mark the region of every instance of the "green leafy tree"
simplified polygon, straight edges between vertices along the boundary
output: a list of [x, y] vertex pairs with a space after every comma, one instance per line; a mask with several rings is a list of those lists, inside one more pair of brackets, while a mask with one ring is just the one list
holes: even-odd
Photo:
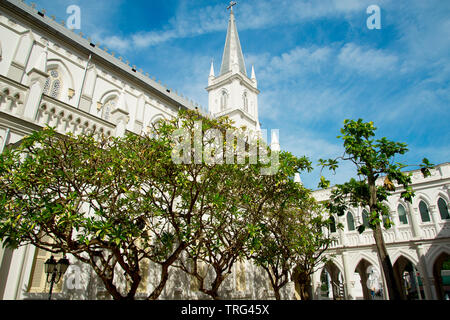
[[[47, 128], [24, 138], [20, 146], [14, 150], [6, 151], [0, 158], [0, 239], [9, 247], [14, 247], [31, 244], [41, 249], [54, 253], [70, 253], [82, 262], [89, 263], [103, 282], [106, 288], [115, 299], [129, 299], [133, 297], [141, 280], [139, 262], [144, 258], [144, 252], [137, 247], [136, 239], [141, 236], [142, 230], [138, 227], [141, 214], [133, 209], [132, 191], [138, 186], [126, 163], [122, 141], [118, 139], [102, 139], [98, 141], [91, 136], [63, 137], [59, 135], [52, 129]], [[129, 291], [123, 295], [118, 286], [117, 269], [122, 269], [127, 277], [131, 279]]]
[[251, 246], [252, 250], [251, 257], [257, 265], [263, 268], [266, 272], [277, 300], [281, 299], [280, 290], [292, 279], [295, 283], [301, 299], [306, 301], [309, 297], [308, 290], [311, 280], [311, 275], [317, 266], [326, 261], [324, 253], [332, 240], [327, 232], [323, 232], [329, 224], [329, 219], [323, 219], [319, 212], [319, 206], [311, 196], [310, 191], [292, 181], [288, 181], [289, 187], [284, 187], [284, 196], [282, 201], [275, 201], [265, 210], [259, 225], [260, 232], [256, 234], [256, 238], [252, 238]]
[[[221, 286], [231, 272], [233, 266], [237, 260], [245, 256], [245, 245], [255, 223], [260, 215], [261, 207], [257, 208], [256, 203], [261, 205], [272, 195], [266, 194], [262, 196], [256, 191], [260, 186], [257, 182], [269, 176], [261, 174], [261, 169], [269, 166], [259, 161], [250, 164], [250, 143], [254, 142], [257, 146], [257, 140], [251, 141], [251, 137], [241, 134], [242, 130], [230, 127], [219, 132], [222, 138], [216, 145], [217, 149], [225, 150], [229, 146], [233, 155], [231, 162], [226, 160], [227, 152], [217, 153], [215, 171], [215, 187], [201, 200], [202, 218], [197, 220], [202, 233], [195, 241], [191, 242], [186, 251], [186, 258], [180, 261], [176, 266], [195, 279], [198, 285], [198, 290], [216, 300], [221, 298], [219, 292]], [[238, 142], [240, 138], [245, 149], [238, 150]], [[227, 134], [233, 136], [232, 140], [225, 139]], [[242, 161], [237, 160], [242, 156]]]
[[[358, 121], [345, 120], [340, 137], [344, 142], [345, 153], [341, 158], [325, 160], [319, 159], [319, 165], [323, 168], [327, 167], [334, 172], [338, 167], [338, 160], [351, 161], [355, 166], [360, 180], [352, 179], [348, 182], [340, 185], [336, 185], [331, 192], [331, 196], [327, 206], [330, 212], [342, 216], [346, 211], [348, 206], [369, 208], [368, 226], [373, 230], [377, 251], [385, 278], [390, 299], [400, 299], [405, 298], [401, 289], [400, 275], [395, 274], [386, 247], [382, 232], [381, 224], [383, 223], [385, 228], [390, 228], [392, 224], [389, 215], [389, 210], [382, 204], [398, 187], [403, 188], [401, 198], [411, 202], [414, 192], [411, 186], [411, 175], [401, 171], [407, 166], [395, 161], [395, 156], [404, 154], [408, 151], [407, 144], [391, 141], [384, 137], [380, 139], [375, 139], [375, 128], [373, 122], [364, 123], [360, 118]], [[419, 166], [425, 178], [429, 176], [432, 165], [425, 157]], [[319, 187], [324, 188], [329, 187], [329, 181], [322, 177]], [[376, 183], [379, 178], [384, 178], [382, 186]], [[361, 234], [366, 228], [362, 224], [358, 229]]]
[[[53, 253], [71, 254], [79, 260], [91, 266], [114, 299], [133, 299], [142, 280], [144, 263], [151, 261], [160, 266], [161, 274], [158, 284], [148, 298], [157, 300], [169, 277], [169, 268], [192, 241], [201, 235], [197, 217], [202, 215], [202, 207], [197, 204], [214, 187], [215, 175], [210, 173], [215, 166], [189, 162], [176, 164], [171, 157], [174, 145], [173, 132], [188, 128], [201, 117], [196, 112], [185, 112], [171, 120], [159, 122], [153, 129], [150, 135], [144, 137], [129, 135], [123, 138], [106, 138], [96, 139], [92, 136], [60, 136], [52, 129], [48, 128], [26, 137], [16, 149], [7, 151], [0, 156], [0, 239], [4, 244], [13, 248], [30, 244]], [[226, 128], [230, 124], [225, 120], [214, 120], [202, 119], [205, 126]], [[125, 289], [121, 284], [121, 280], [126, 283]]]
[[[234, 264], [242, 258], [250, 256], [247, 244], [250, 238], [256, 239], [255, 235], [259, 232], [259, 222], [264, 211], [275, 203], [285, 203], [287, 197], [294, 197], [288, 189], [288, 176], [293, 176], [296, 170], [310, 168], [310, 162], [305, 158], [298, 159], [287, 153], [279, 153], [279, 163], [271, 172], [270, 165], [260, 159], [254, 162], [250, 161], [251, 155], [251, 145], [257, 145], [268, 153], [270, 152], [267, 146], [263, 141], [247, 136], [244, 144], [246, 147], [244, 161], [238, 162], [239, 152], [236, 153], [233, 163], [228, 163], [224, 160], [222, 165], [216, 167], [217, 178], [215, 190], [206, 197], [204, 202], [206, 209], [203, 219], [199, 220], [203, 234], [197, 241], [191, 243], [188, 249], [186, 259], [180, 261], [179, 267], [197, 281], [199, 290], [214, 299], [220, 299], [219, 289], [230, 273]], [[224, 147], [232, 145], [233, 150], [237, 150], [238, 140], [224, 142]], [[235, 137], [239, 136], [239, 130], [232, 132]], [[272, 174], [262, 174], [262, 172], [269, 172]]]
[[329, 258], [325, 253], [333, 239], [327, 230], [331, 221], [317, 214], [321, 208], [316, 206], [313, 210], [301, 210], [301, 215], [302, 219], [297, 223], [297, 234], [302, 236], [300, 236], [297, 243], [294, 247], [298, 255], [293, 273], [292, 278], [297, 286], [301, 300], [308, 300], [312, 299], [311, 292], [311, 277], [318, 267], [325, 264]]

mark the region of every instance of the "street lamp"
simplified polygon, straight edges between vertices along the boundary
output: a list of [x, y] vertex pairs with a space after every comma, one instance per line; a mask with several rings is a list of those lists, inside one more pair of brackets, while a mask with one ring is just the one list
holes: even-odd
[[47, 280], [46, 278], [47, 283], [50, 283], [50, 287], [49, 296], [48, 300], [51, 300], [52, 291], [53, 289], [53, 285], [58, 282], [62, 277], [71, 263], [69, 261], [65, 256], [58, 261], [58, 263], [55, 259], [53, 255], [45, 262], [45, 271], [47, 275]]

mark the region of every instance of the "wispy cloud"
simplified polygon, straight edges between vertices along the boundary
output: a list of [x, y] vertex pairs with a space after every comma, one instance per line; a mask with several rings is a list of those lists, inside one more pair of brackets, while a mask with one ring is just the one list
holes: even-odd
[[[348, 0], [326, 0], [318, 2], [313, 2], [305, 0], [297, 1], [284, 0], [280, 1], [254, 0], [241, 3], [236, 13], [239, 23], [238, 30], [260, 29], [269, 28], [280, 25], [293, 24], [315, 19], [340, 16], [362, 11], [370, 1]], [[116, 35], [113, 36], [104, 31], [100, 32], [103, 41], [117, 39], [117, 45], [112, 41], [108, 41], [109, 45], [114, 49], [122, 51], [131, 51], [137, 49], [143, 49], [164, 43], [171, 40], [196, 36], [224, 30], [227, 22], [223, 4], [198, 8], [193, 9], [194, 3], [182, 2], [176, 11], [176, 15], [161, 29], [153, 30], [141, 30], [133, 34], [120, 37]], [[127, 42], [127, 46], [122, 45]]]
[[[281, 147], [298, 155], [307, 155], [314, 161], [339, 155], [341, 144], [337, 137], [344, 118], [374, 120], [381, 136], [408, 143], [411, 151], [405, 157], [406, 162], [416, 162], [415, 155], [428, 156], [435, 163], [449, 161], [450, 132], [447, 128], [450, 115], [450, 1], [434, 0], [425, 1], [363, 0], [247, 0], [240, 1], [235, 11], [247, 68], [254, 64], [260, 92], [258, 104], [263, 128], [279, 128]], [[83, 32], [134, 63], [185, 95], [206, 106], [208, 99], [206, 89], [211, 57], [221, 57], [229, 13], [225, 10], [226, 2], [174, 0], [169, 10], [156, 22], [151, 19], [127, 22], [130, 4], [122, 0], [106, 1], [70, 0], [36, 0], [39, 6], [62, 12], [58, 20], [65, 18], [65, 6], [78, 3], [83, 9]], [[382, 29], [371, 31], [366, 28], [366, 8], [373, 3], [381, 6]], [[353, 168], [344, 165], [332, 179], [333, 183], [340, 182], [353, 175]], [[317, 170], [303, 179], [312, 188], [316, 187], [319, 174]], [[132, 10], [139, 10], [140, 6], [149, 6], [142, 0], [134, 0]], [[214, 61], [217, 69], [221, 62]]]
[[348, 70], [353, 70], [360, 73], [364, 76], [377, 78], [384, 75], [387, 72], [392, 72], [399, 68], [399, 60], [396, 55], [386, 52], [386, 50], [366, 49], [353, 43], [347, 43], [341, 50], [338, 56], [338, 60], [341, 65]]

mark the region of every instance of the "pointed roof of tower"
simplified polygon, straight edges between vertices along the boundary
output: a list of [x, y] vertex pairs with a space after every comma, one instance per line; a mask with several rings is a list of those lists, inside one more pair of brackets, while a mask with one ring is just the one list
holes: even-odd
[[228, 25], [228, 28], [225, 45], [220, 73], [222, 75], [232, 70], [232, 65], [237, 64], [238, 66], [238, 70], [245, 75], [247, 75], [245, 66], [244, 57], [242, 51], [240, 42], [233, 10], [231, 5], [230, 17]]
[[215, 77], [214, 68], [214, 63], [212, 59], [211, 64], [210, 72], [209, 76], [211, 77]]

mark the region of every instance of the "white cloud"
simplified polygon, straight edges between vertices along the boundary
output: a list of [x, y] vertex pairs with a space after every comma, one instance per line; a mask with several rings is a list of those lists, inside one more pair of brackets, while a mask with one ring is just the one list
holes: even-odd
[[398, 68], [399, 60], [396, 55], [389, 53], [385, 50], [375, 49], [366, 49], [353, 43], [347, 43], [341, 50], [338, 56], [339, 63], [345, 68], [356, 71], [369, 77], [374, 77], [376, 78], [381, 76], [386, 72], [391, 72]]
[[[370, 1], [344, 0], [309, 1], [303, 0], [296, 1], [288, 0], [274, 1], [264, 0], [242, 2], [235, 10], [238, 22], [238, 30], [257, 29], [263, 29], [279, 25], [294, 24], [309, 20], [347, 15], [357, 12], [364, 12], [364, 9]], [[160, 30], [142, 30], [128, 36], [120, 38], [115, 34], [116, 44], [111, 44], [117, 49], [123, 50], [127, 47], [121, 45], [127, 40], [129, 44], [127, 50], [141, 49], [157, 45], [175, 39], [196, 36], [218, 31], [222, 31], [226, 29], [228, 14], [225, 10], [223, 5], [208, 6], [194, 9], [195, 3], [183, 2], [178, 8], [174, 17]], [[113, 36], [102, 36], [104, 40]], [[107, 34], [103, 30], [100, 34]]]
[[165, 42], [176, 37], [176, 33], [173, 31], [168, 31], [164, 32], [154, 32], [138, 33], [131, 36], [133, 46], [139, 48], [145, 48], [151, 46], [157, 45], [161, 43]]
[[109, 49], [116, 50], [120, 52], [125, 52], [130, 46], [130, 41], [127, 39], [116, 36], [111, 36], [109, 37], [103, 38], [101, 41], [102, 44], [106, 45]]

